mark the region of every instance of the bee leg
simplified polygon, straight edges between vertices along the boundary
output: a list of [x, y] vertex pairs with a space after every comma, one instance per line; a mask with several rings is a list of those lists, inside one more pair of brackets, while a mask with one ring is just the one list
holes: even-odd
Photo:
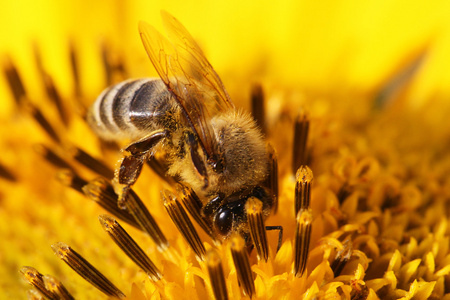
[[120, 167], [116, 172], [116, 176], [120, 185], [122, 186], [122, 190], [119, 196], [119, 206], [122, 207], [123, 201], [126, 197], [131, 187], [135, 182], [139, 176], [141, 172], [143, 166], [146, 159], [148, 159], [147, 154], [143, 155], [131, 155], [123, 157]]
[[121, 194], [119, 198], [119, 207], [124, 198], [125, 199], [128, 192], [131, 187], [136, 181], [140, 174], [144, 163], [153, 155], [152, 150], [154, 146], [167, 136], [167, 132], [164, 130], [157, 130], [136, 142], [129, 145], [124, 149], [122, 151], [125, 155], [122, 160], [119, 168], [116, 172], [116, 177], [119, 184], [123, 186]]
[[275, 252], [278, 252], [281, 247], [282, 243], [283, 229], [283, 227], [281, 226], [266, 226], [265, 228], [267, 231], [272, 230], [279, 230], [279, 235], [277, 247], [277, 251]]

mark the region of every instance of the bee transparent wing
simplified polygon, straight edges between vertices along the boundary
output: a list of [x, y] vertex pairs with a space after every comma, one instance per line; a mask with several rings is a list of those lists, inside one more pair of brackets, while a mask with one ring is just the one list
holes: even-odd
[[187, 58], [189, 58], [189, 64], [191, 74], [204, 85], [211, 89], [212, 94], [204, 100], [214, 102], [221, 111], [234, 108], [234, 106], [221, 80], [205, 56], [198, 44], [184, 26], [174, 17], [164, 10], [161, 12], [163, 23], [171, 41], [175, 46], [179, 54], [181, 54]]
[[216, 114], [234, 107], [219, 78], [192, 37], [182, 25], [168, 13], [162, 12], [163, 19], [171, 38], [171, 42], [164, 37], [152, 26], [144, 22], [139, 23], [140, 35], [147, 53], [156, 70], [181, 107], [186, 118], [198, 137], [201, 145], [209, 159], [215, 158], [216, 146], [209, 120]]

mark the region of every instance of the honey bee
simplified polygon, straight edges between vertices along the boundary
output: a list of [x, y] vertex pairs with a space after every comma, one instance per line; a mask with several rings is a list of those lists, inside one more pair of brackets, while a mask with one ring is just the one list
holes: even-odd
[[188, 184], [202, 202], [202, 215], [218, 236], [225, 240], [234, 231], [248, 238], [248, 230], [245, 207], [246, 201], [251, 197], [256, 197], [262, 201], [264, 214], [267, 218], [274, 203], [273, 196], [264, 183], [268, 175], [269, 154], [266, 143], [256, 123], [251, 116], [236, 109], [224, 87], [222, 82], [191, 35], [180, 22], [168, 13], [163, 11], [162, 16], [170, 41], [145, 22], [140, 22], [139, 27], [140, 35], [145, 49], [160, 78], [150, 78], [124, 81], [107, 89], [100, 95], [92, 106], [88, 115], [88, 122], [95, 133], [100, 137], [107, 140], [117, 140], [130, 139], [134, 141], [122, 150], [124, 155], [116, 172], [116, 179], [122, 187], [122, 198], [136, 181], [144, 164], [157, 153], [164, 153], [165, 162], [168, 167], [168, 175]]

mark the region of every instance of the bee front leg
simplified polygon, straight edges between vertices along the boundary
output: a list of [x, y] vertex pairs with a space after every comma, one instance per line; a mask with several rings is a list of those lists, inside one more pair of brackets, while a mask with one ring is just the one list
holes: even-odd
[[144, 164], [153, 154], [152, 148], [168, 135], [166, 130], [157, 130], [143, 138], [127, 146], [126, 148], [122, 149], [124, 156], [120, 164], [120, 166], [116, 171], [115, 175], [117, 182], [121, 185], [122, 189], [119, 198], [119, 207], [123, 207], [123, 200], [126, 199], [127, 194], [132, 185], [136, 182], [140, 174]]

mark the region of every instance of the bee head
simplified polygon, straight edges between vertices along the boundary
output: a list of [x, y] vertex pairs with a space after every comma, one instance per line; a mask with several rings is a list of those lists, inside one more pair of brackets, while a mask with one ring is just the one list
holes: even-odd
[[227, 197], [220, 194], [209, 200], [202, 210], [203, 215], [210, 220], [216, 234], [223, 239], [225, 239], [230, 236], [233, 232], [237, 232], [245, 237], [248, 235], [248, 225], [246, 207], [246, 203], [250, 197], [255, 197], [262, 201], [264, 214], [267, 216], [273, 204], [273, 199], [265, 188], [258, 186], [238, 191]]

